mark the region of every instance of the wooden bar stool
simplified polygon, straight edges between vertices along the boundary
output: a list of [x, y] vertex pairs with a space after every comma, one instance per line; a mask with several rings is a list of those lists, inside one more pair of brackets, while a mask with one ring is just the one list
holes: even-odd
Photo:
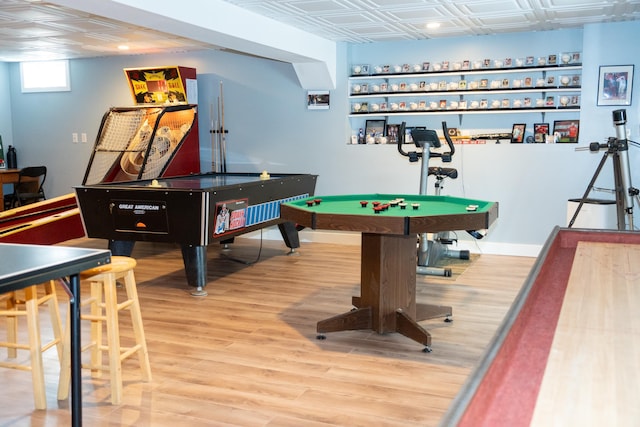
[[[43, 364], [42, 353], [56, 345], [59, 362], [63, 357], [62, 326], [54, 280], [42, 285], [44, 289], [44, 295], [38, 298], [38, 285], [31, 286], [24, 289], [24, 300], [18, 298], [19, 292], [10, 292], [0, 295], [0, 301], [5, 303], [5, 309], [0, 310], [0, 316], [5, 317], [7, 322], [7, 342], [0, 342], [0, 346], [7, 348], [8, 358], [13, 359], [18, 357], [18, 350], [28, 350], [30, 354], [30, 364], [6, 362], [0, 362], [0, 366], [14, 369], [27, 370], [31, 371], [34, 393], [35, 409], [47, 409]], [[50, 315], [54, 338], [43, 346], [41, 337], [39, 309], [42, 304], [46, 304]], [[18, 343], [18, 317], [26, 317], [28, 332], [28, 344]]]
[[[101, 376], [102, 371], [109, 371], [110, 375], [111, 395], [111, 403], [116, 405], [121, 403], [123, 391], [122, 380], [122, 361], [137, 353], [144, 381], [151, 381], [151, 373], [135, 279], [133, 270], [137, 264], [134, 258], [119, 256], [111, 256], [111, 263], [81, 273], [81, 280], [91, 283], [91, 294], [89, 298], [82, 300], [81, 307], [90, 306], [90, 312], [81, 314], [81, 320], [91, 321], [91, 342], [83, 347], [82, 351], [91, 350], [91, 359], [89, 364], [83, 364], [83, 367], [91, 369], [92, 377], [96, 378]], [[120, 342], [119, 311], [129, 309], [136, 343], [131, 347], [121, 347]], [[67, 398], [69, 390], [70, 378], [70, 358], [69, 352], [65, 351], [63, 363], [65, 367], [61, 372], [58, 394], [58, 399], [62, 400]], [[126, 298], [122, 302], [118, 302], [116, 283], [118, 279], [123, 279]], [[108, 354], [108, 365], [104, 366], [102, 360], [102, 354], [105, 350]], [[103, 323], [106, 327], [106, 344], [103, 340]], [[65, 337], [65, 342], [69, 342], [67, 333]]]

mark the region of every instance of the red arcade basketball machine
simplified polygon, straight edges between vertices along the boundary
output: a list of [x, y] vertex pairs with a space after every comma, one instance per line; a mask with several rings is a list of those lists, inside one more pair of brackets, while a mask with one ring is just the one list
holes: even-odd
[[103, 117], [94, 148], [82, 184], [89, 185], [110, 182], [122, 182], [192, 174], [200, 172], [199, 144], [197, 114], [197, 105], [188, 102], [197, 99], [196, 71], [192, 68], [173, 66], [167, 67], [124, 69], [135, 106], [111, 108]]

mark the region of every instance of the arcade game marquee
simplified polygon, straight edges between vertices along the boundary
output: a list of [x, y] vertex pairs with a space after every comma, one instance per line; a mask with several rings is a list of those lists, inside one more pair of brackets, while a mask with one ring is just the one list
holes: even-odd
[[314, 195], [317, 175], [238, 173], [200, 173], [197, 106], [189, 103], [191, 90], [194, 86], [195, 70], [182, 67], [162, 67], [153, 69], [125, 70], [136, 107], [110, 109], [103, 118], [93, 152], [81, 186], [75, 188], [83, 224], [88, 237], [109, 239], [113, 255], [130, 255], [135, 241], [171, 242], [181, 244], [188, 284], [195, 288], [193, 295], [206, 295], [205, 287], [207, 279], [206, 246], [215, 242], [230, 241], [234, 236], [277, 224], [287, 246], [292, 250], [300, 245], [295, 224], [280, 219], [280, 203]]

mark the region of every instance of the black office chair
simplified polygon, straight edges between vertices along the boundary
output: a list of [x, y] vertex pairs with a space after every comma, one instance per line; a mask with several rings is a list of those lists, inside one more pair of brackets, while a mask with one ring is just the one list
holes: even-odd
[[[40, 201], [46, 199], [43, 187], [46, 178], [47, 170], [46, 166], [34, 166], [21, 169], [18, 181], [14, 186], [14, 190], [13, 194], [8, 195], [10, 206], [12, 208]], [[37, 181], [33, 179], [37, 177]]]

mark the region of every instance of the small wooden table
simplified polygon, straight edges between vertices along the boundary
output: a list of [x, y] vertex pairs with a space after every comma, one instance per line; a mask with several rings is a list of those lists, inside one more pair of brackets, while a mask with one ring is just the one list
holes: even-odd
[[0, 211], [4, 211], [4, 194], [3, 185], [6, 184], [17, 183], [19, 179], [19, 175], [20, 169], [0, 169], [0, 199], [2, 202], [0, 205]]
[[[4, 195], [3, 184], [14, 184], [18, 183], [21, 169], [0, 169], [0, 212], [4, 210]], [[38, 178], [29, 178], [25, 177], [24, 180], [27, 181], [36, 181]]]

